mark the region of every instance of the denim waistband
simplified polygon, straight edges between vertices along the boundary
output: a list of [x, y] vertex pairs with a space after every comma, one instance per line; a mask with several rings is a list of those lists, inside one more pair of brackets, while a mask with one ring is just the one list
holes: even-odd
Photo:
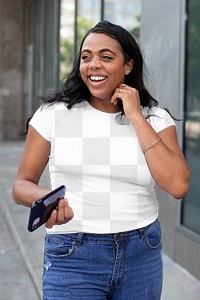
[[[124, 232], [112, 233], [106, 234], [86, 233], [82, 232], [76, 233], [62, 234], [54, 234], [56, 235], [62, 236], [62, 238], [70, 238], [75, 241], [76, 245], [82, 244], [80, 243], [83, 241], [87, 242], [91, 241], [95, 241], [102, 242], [117, 240], [128, 239], [134, 236], [140, 236], [141, 239], [145, 238], [147, 231], [153, 226], [160, 221], [156, 220], [154, 222], [144, 227], [128, 231]], [[53, 234], [47, 234], [47, 235], [51, 236], [55, 235]]]

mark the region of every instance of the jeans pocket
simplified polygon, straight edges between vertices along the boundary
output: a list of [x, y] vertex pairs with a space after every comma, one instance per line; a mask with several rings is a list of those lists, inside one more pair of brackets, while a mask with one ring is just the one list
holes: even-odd
[[146, 245], [152, 250], [156, 249], [161, 246], [161, 230], [160, 226], [159, 221], [156, 221], [155, 223], [146, 230], [145, 241]]
[[58, 258], [70, 256], [75, 250], [75, 240], [70, 236], [68, 237], [67, 235], [59, 234], [58, 235], [50, 234], [51, 235], [46, 235], [45, 242], [45, 250], [44, 252], [47, 257]]

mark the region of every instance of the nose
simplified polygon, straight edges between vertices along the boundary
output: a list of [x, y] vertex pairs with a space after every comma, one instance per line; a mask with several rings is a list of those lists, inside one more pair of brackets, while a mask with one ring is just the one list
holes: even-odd
[[97, 69], [101, 68], [101, 63], [99, 58], [97, 57], [92, 57], [94, 58], [90, 61], [89, 68], [92, 69]]

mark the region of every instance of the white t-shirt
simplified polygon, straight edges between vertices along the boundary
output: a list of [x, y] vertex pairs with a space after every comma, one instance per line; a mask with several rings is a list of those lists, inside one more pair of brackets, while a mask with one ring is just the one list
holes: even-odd
[[[47, 233], [72, 233], [76, 232], [99, 233], [113, 233], [127, 231], [143, 227], [153, 222], [158, 216], [158, 205], [154, 189], [154, 182], [132, 125], [128, 122], [124, 125], [117, 124], [116, 119], [117, 113], [110, 114], [95, 109], [86, 101], [74, 106], [70, 111], [63, 102], [50, 105], [44, 105], [37, 110], [30, 123], [39, 133], [44, 138], [51, 143], [51, 150], [49, 158], [49, 166], [52, 189], [64, 184], [66, 188], [66, 197], [74, 212], [74, 218], [69, 222], [63, 225], [56, 225], [51, 229], [47, 229]], [[152, 108], [150, 112], [151, 116], [148, 120], [156, 132], [160, 131], [175, 124], [172, 118], [164, 109]], [[146, 107], [143, 111], [144, 115], [148, 112]]]

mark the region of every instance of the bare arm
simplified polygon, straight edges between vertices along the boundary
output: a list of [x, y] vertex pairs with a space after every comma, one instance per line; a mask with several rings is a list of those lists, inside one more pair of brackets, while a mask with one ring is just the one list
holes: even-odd
[[145, 153], [149, 146], [160, 138], [162, 139], [155, 144], [144, 154], [151, 173], [155, 181], [162, 189], [170, 194], [175, 198], [180, 199], [189, 191], [190, 171], [188, 167], [183, 154], [178, 144], [175, 126], [171, 126], [157, 133], [145, 118], [142, 113], [140, 107], [140, 100], [138, 91], [135, 89], [126, 85], [122, 85], [116, 89], [111, 101], [116, 105], [119, 98], [122, 100], [125, 113], [127, 117], [133, 125], [142, 149]]
[[[17, 175], [15, 181], [14, 179], [12, 194], [13, 192], [13, 197], [16, 203], [24, 205], [30, 207], [33, 202], [46, 194], [50, 191], [43, 188], [38, 185], [40, 178], [48, 161], [50, 152], [50, 143], [43, 138], [34, 128], [30, 126], [28, 133], [25, 147], [24, 151], [19, 167]], [[73, 216], [73, 212], [68, 203], [67, 199], [63, 199], [59, 201], [58, 210], [54, 210], [46, 224], [46, 227], [51, 228], [55, 224], [63, 224], [70, 220]]]
[[162, 139], [146, 152], [145, 157], [151, 173], [155, 181], [158, 185], [162, 189], [172, 195], [174, 198], [179, 199], [183, 197], [187, 193], [189, 188], [190, 172], [182, 152], [178, 144], [175, 126], [171, 126], [157, 133], [154, 130], [145, 118], [138, 121], [132, 120], [133, 124], [138, 136], [141, 146], [144, 151], [155, 141], [160, 137]]
[[13, 197], [16, 203], [25, 205], [30, 207], [34, 201], [48, 193], [50, 191], [38, 186], [39, 181], [43, 171], [48, 161], [50, 150], [50, 143], [43, 138], [34, 128], [30, 126], [27, 136], [24, 152], [21, 160], [16, 178], [13, 184]]

